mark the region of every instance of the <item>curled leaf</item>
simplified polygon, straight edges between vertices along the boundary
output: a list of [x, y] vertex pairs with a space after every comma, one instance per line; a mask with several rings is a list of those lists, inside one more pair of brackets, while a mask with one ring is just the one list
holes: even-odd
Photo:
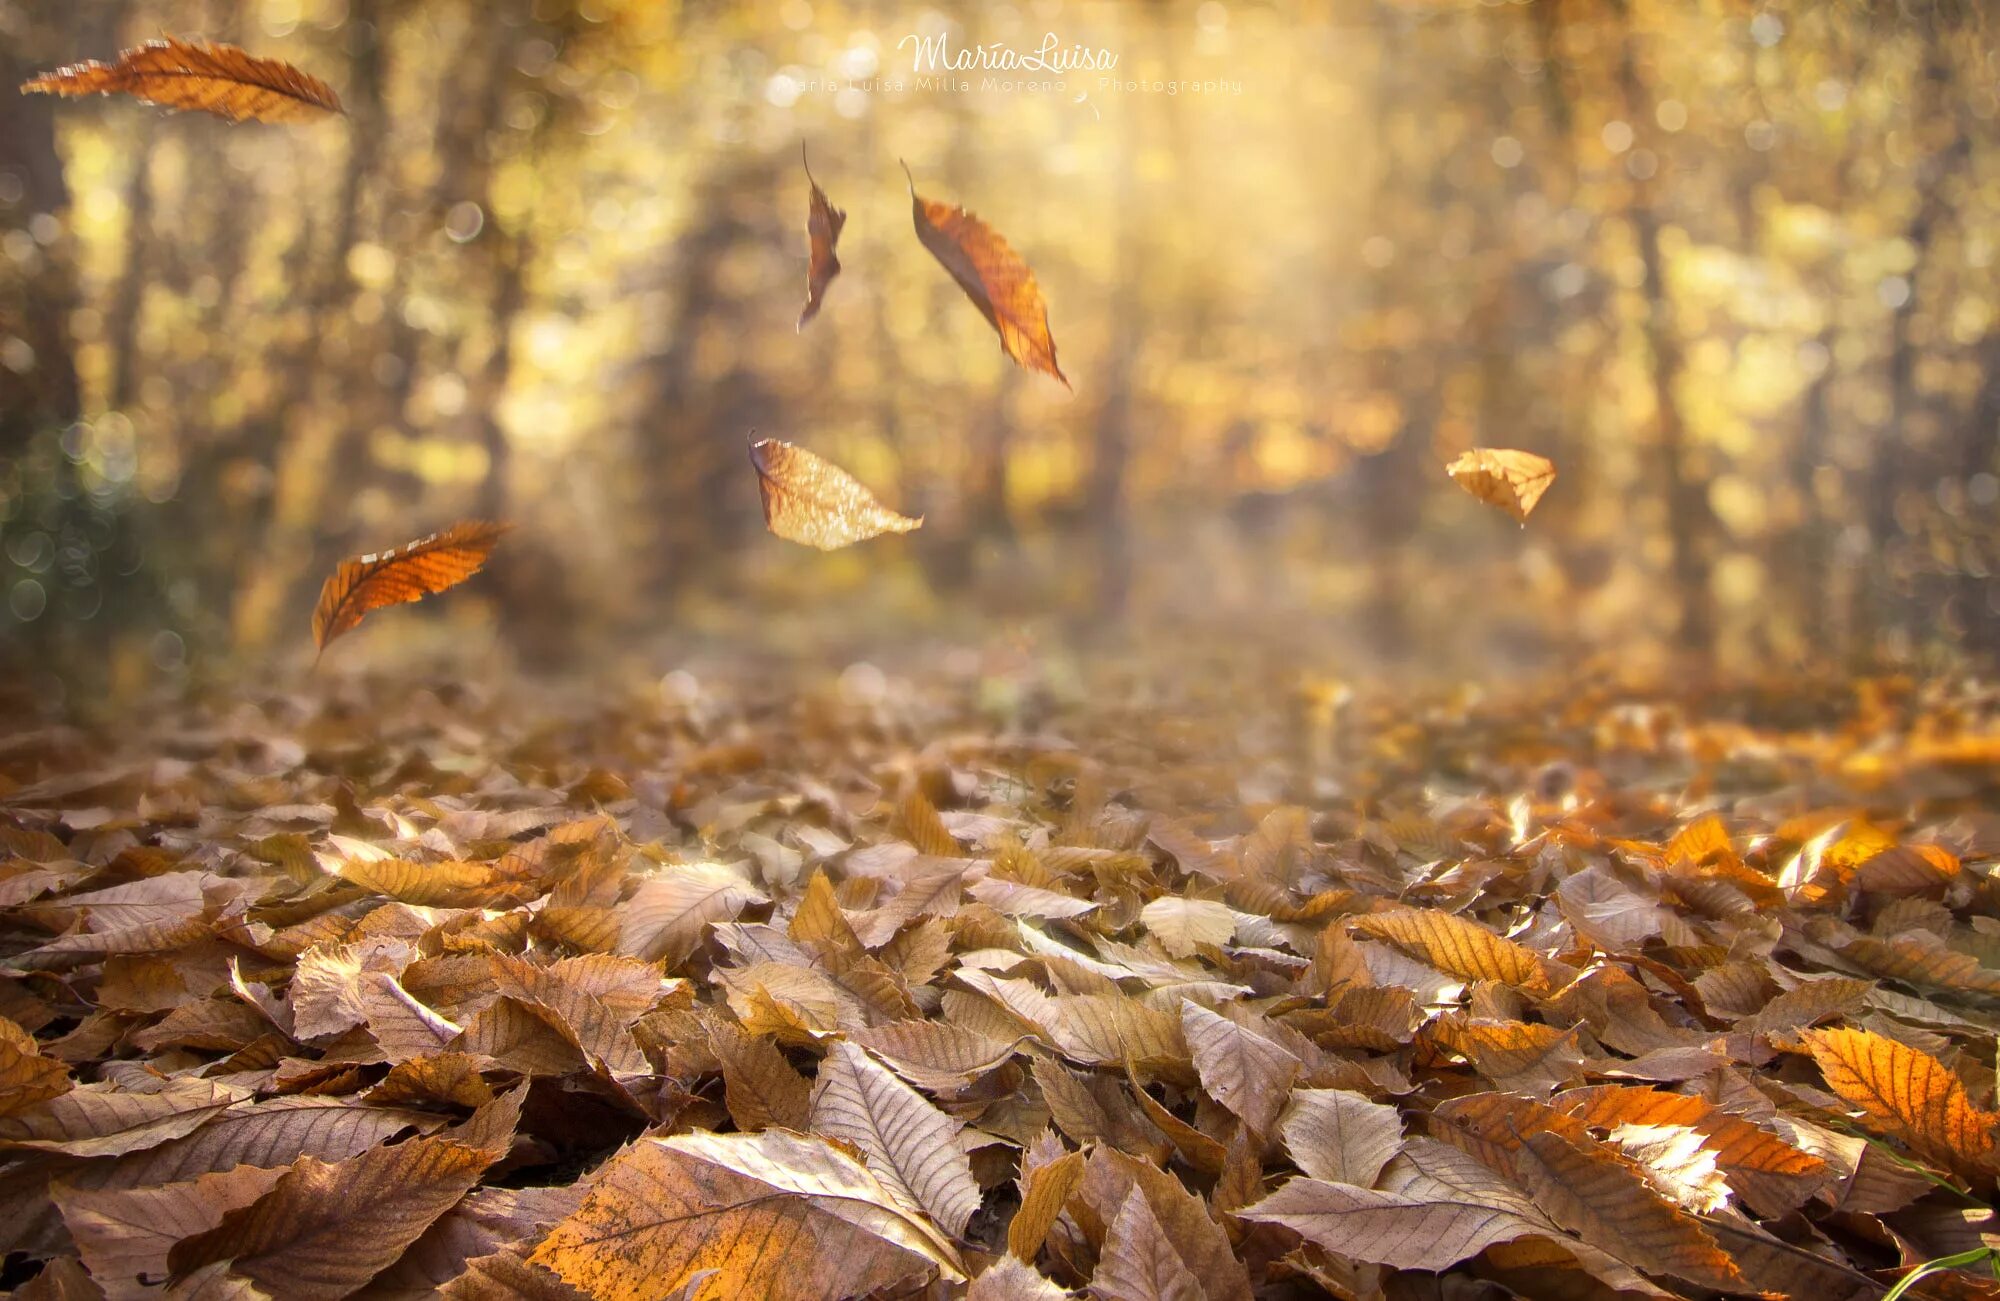
[[122, 51], [113, 64], [91, 61], [65, 66], [31, 79], [20, 87], [24, 93], [48, 93], [67, 97], [98, 93], [122, 93], [169, 109], [206, 111], [231, 122], [254, 120], [273, 123], [303, 122], [344, 111], [336, 94], [326, 83], [282, 61], [254, 56], [232, 45], [167, 38]]
[[752, 444], [749, 455], [757, 473], [767, 527], [775, 536], [823, 550], [833, 550], [888, 532], [908, 532], [922, 525], [922, 517], [910, 518], [886, 509], [867, 489], [840, 468], [804, 449], [777, 439], [765, 439]]
[[411, 602], [454, 586], [479, 573], [499, 539], [513, 526], [504, 523], [472, 520], [457, 523], [443, 531], [386, 552], [366, 554], [342, 562], [324, 584], [314, 612], [313, 628], [316, 645], [322, 653], [330, 642], [358, 625], [368, 613], [386, 606]]
[[1059, 367], [1044, 300], [1028, 263], [995, 230], [967, 210], [922, 198], [915, 192], [913, 177], [910, 183], [916, 233], [926, 249], [939, 261], [998, 333], [1003, 351], [1023, 368], [1044, 373], [1071, 387]]
[[798, 319], [797, 329], [801, 330], [819, 312], [826, 288], [842, 268], [836, 253], [836, 245], [846, 220], [846, 211], [834, 207], [813, 178], [802, 147], [802, 161], [810, 187], [807, 229], [809, 240], [808, 299]]
[[1464, 452], [1447, 467], [1447, 473], [1473, 496], [1512, 514], [1523, 523], [1554, 480], [1557, 471], [1552, 461], [1536, 454], [1512, 449], [1479, 448]]

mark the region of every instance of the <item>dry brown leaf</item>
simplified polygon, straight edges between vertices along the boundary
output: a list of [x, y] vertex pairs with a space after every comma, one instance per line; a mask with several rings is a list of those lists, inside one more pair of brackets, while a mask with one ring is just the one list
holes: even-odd
[[1122, 1065], [1129, 1062], [1152, 1071], [1170, 1071], [1184, 1067], [1191, 1060], [1179, 1017], [1119, 993], [1061, 996], [1048, 1001], [1046, 1028], [1059, 1050], [1072, 1060], [1089, 1065]]
[[1086, 1158], [1082, 1152], [1067, 1152], [1036, 1167], [1026, 1175], [1019, 1206], [1009, 1223], [1007, 1233], [1008, 1251], [1017, 1259], [1030, 1263], [1037, 1257], [1048, 1234], [1083, 1179]]
[[1465, 1057], [1478, 1073], [1506, 1091], [1540, 1094], [1576, 1080], [1585, 1065], [1583, 1056], [1576, 1046], [1576, 1031], [1517, 1021], [1473, 1019], [1462, 1014], [1448, 1014], [1433, 1021], [1425, 1032], [1442, 1048]]
[[[507, 996], [499, 998], [469, 1019], [460, 1033], [438, 1046], [445, 1051], [489, 1059], [501, 1066], [529, 1076], [560, 1077], [590, 1069], [588, 1058], [573, 1032], [559, 1015], [538, 1003]], [[420, 1042], [413, 1035], [409, 1046], [416, 1048]]]
[[1194, 956], [1202, 945], [1219, 946], [1229, 943], [1236, 933], [1235, 915], [1228, 906], [1218, 902], [1165, 895], [1148, 903], [1140, 912], [1141, 922], [1167, 952], [1175, 957], [1186, 958]]
[[1182, 1004], [1181, 1025], [1203, 1087], [1215, 1101], [1228, 1108], [1259, 1134], [1270, 1134], [1302, 1065], [1298, 1057], [1275, 1041], [1189, 1001]]
[[920, 1020], [891, 1022], [853, 1032], [850, 1038], [884, 1060], [890, 1067], [918, 1086], [935, 1091], [959, 1088], [973, 1078], [998, 1068], [1012, 1057], [1021, 1041], [1019, 1037], [1004, 1042], [987, 1036], [969, 1027], [947, 1021]]
[[666, 865], [621, 906], [622, 923], [618, 947], [621, 953], [651, 961], [663, 961], [669, 969], [680, 967], [701, 943], [710, 924], [733, 919], [748, 905], [766, 903], [769, 898], [731, 868], [714, 862]]
[[1279, 1125], [1286, 1148], [1296, 1166], [1308, 1176], [1322, 1181], [1370, 1187], [1403, 1143], [1402, 1121], [1394, 1108], [1371, 1101], [1358, 1093], [1334, 1089], [1296, 1089], [1292, 1093]]
[[1648, 1272], [1670, 1274], [1704, 1286], [1727, 1290], [1748, 1290], [1748, 1284], [1732, 1261], [1698, 1220], [1663, 1200], [1638, 1172], [1589, 1140], [1578, 1142], [1548, 1130], [1526, 1136], [1518, 1151], [1515, 1166], [1522, 1186], [1550, 1217], [1591, 1244]]
[[1461, 453], [1447, 468], [1447, 473], [1469, 493], [1478, 499], [1506, 511], [1523, 523], [1556, 477], [1556, 468], [1551, 460], [1532, 453], [1509, 449], [1480, 448]]
[[908, 1205], [920, 1209], [955, 1239], [963, 1236], [982, 1199], [967, 1158], [956, 1142], [961, 1126], [851, 1042], [839, 1042], [821, 1062], [812, 1095], [811, 1132], [851, 1143], [884, 1186]]
[[167, 38], [122, 51], [112, 65], [93, 60], [63, 67], [22, 84], [22, 92], [77, 96], [95, 93], [126, 93], [146, 102], [176, 110], [202, 110], [232, 122], [251, 120], [275, 123], [305, 122], [344, 111], [336, 94], [324, 82], [278, 60], [253, 56], [233, 45]]
[[368, 1029], [385, 1057], [393, 1063], [442, 1051], [459, 1039], [462, 1028], [404, 988], [396, 977], [386, 972], [369, 972], [360, 982], [359, 998]]
[[42, 1054], [36, 1039], [11, 1019], [0, 1015], [0, 1117], [8, 1116], [67, 1092], [73, 1086], [67, 1063]]
[[974, 1280], [966, 1295], [965, 1301], [1063, 1301], [1071, 1295], [1034, 1270], [1031, 1266], [1011, 1256], [1005, 1256], [990, 1266]]
[[1205, 1301], [1207, 1295], [1176, 1250], [1149, 1205], [1145, 1192], [1134, 1186], [1109, 1226], [1092, 1280], [1091, 1294], [1105, 1301]]
[[1280, 1224], [1336, 1254], [1402, 1269], [1443, 1270], [1492, 1246], [1531, 1234], [1554, 1234], [1558, 1230], [1521, 1191], [1467, 1155], [1429, 1140], [1413, 1139], [1391, 1167], [1392, 1188], [1378, 1189], [1301, 1177], [1290, 1180], [1265, 1199], [1237, 1213], [1240, 1219]]
[[[148, 1188], [89, 1191], [58, 1184], [50, 1190], [91, 1274], [114, 1300], [158, 1293], [156, 1286], [168, 1276], [168, 1254], [176, 1242], [214, 1229], [226, 1213], [248, 1205], [264, 1195], [285, 1174], [285, 1170], [240, 1166], [231, 1170], [200, 1175], [192, 1180]], [[151, 1280], [155, 1287], [147, 1288], [141, 1280]]]
[[246, 1207], [226, 1213], [215, 1228], [179, 1242], [168, 1255], [175, 1277], [184, 1277], [203, 1266], [227, 1260], [231, 1272], [248, 1278], [280, 1296], [330, 1300], [348, 1295], [387, 1266], [472, 1187], [497, 1154], [437, 1136], [376, 1149], [333, 1165], [303, 1156], [265, 1194]]
[[1621, 1126], [1682, 1126], [1699, 1133], [1729, 1187], [1761, 1214], [1782, 1215], [1799, 1206], [1833, 1177], [1826, 1161], [1795, 1146], [1744, 1118], [1724, 1112], [1703, 1098], [1641, 1087], [1605, 1085], [1574, 1090], [1557, 1096], [1553, 1104], [1592, 1128], [1609, 1132]]
[[842, 268], [835, 251], [847, 214], [832, 205], [812, 176], [802, 146], [802, 161], [809, 183], [809, 208], [807, 228], [809, 243], [808, 299], [798, 319], [798, 331], [819, 312], [827, 286]]
[[812, 1086], [789, 1062], [770, 1039], [751, 1035], [720, 1017], [709, 1028], [709, 1044], [720, 1063], [724, 1077], [726, 1105], [737, 1128], [748, 1133], [776, 1125], [802, 1132], [810, 1130]]
[[71, 1177], [80, 1188], [131, 1188], [183, 1181], [244, 1165], [266, 1168], [283, 1167], [305, 1154], [336, 1163], [412, 1129], [422, 1132], [437, 1129], [443, 1121], [435, 1115], [399, 1108], [358, 1105], [346, 1099], [307, 1096], [238, 1103], [186, 1136], [126, 1156], [102, 1171]]
[[777, 537], [823, 550], [835, 550], [881, 534], [908, 532], [922, 526], [922, 517], [910, 518], [885, 508], [870, 491], [836, 465], [796, 445], [772, 438], [752, 443], [749, 456], [757, 474], [767, 528]]
[[1070, 387], [1058, 364], [1046, 306], [1031, 269], [995, 230], [966, 210], [918, 197], [911, 177], [910, 186], [916, 232], [921, 242], [948, 272], [996, 330], [1003, 352], [1023, 368], [1047, 374]]
[[368, 891], [404, 902], [421, 906], [443, 906], [464, 902], [468, 893], [490, 884], [493, 878], [491, 867], [482, 864], [466, 862], [419, 863], [389, 858], [369, 861], [351, 859], [343, 863], [338, 872], [340, 877]]
[[386, 1076], [364, 1096], [368, 1103], [385, 1106], [401, 1104], [444, 1103], [475, 1108], [491, 1101], [494, 1095], [483, 1074], [490, 1064], [481, 1057], [459, 1052], [439, 1052], [407, 1059], [396, 1064]]
[[1867, 1030], [1843, 1029], [1804, 1032], [1801, 1036], [1830, 1086], [1841, 1098], [1863, 1111], [1862, 1121], [1873, 1131], [1905, 1140], [1915, 1152], [1955, 1169], [1976, 1168], [1991, 1163], [2000, 1117], [1974, 1106], [1958, 1076], [1932, 1055]]
[[114, 1156], [150, 1148], [193, 1133], [246, 1095], [242, 1091], [207, 1081], [185, 1078], [162, 1082], [154, 1092], [130, 1092], [104, 1084], [82, 1085], [0, 1120], [0, 1148], [25, 1148], [83, 1157]]
[[952, 1282], [965, 1278], [958, 1252], [916, 1212], [903, 1208], [862, 1163], [823, 1141], [775, 1130], [753, 1135], [692, 1134], [639, 1140], [597, 1170], [582, 1208], [556, 1226], [529, 1258], [596, 1298], [613, 1298], [670, 1291], [703, 1270], [716, 1270], [710, 1285], [722, 1295], [755, 1296], [773, 1301], [816, 1301], [830, 1292], [855, 1295], [933, 1270]]
[[471, 519], [387, 552], [366, 554], [343, 561], [323, 585], [312, 619], [316, 646], [322, 654], [330, 642], [357, 626], [368, 613], [383, 607], [415, 601], [458, 585], [478, 573], [510, 524]]
[[1457, 916], [1429, 909], [1397, 908], [1354, 918], [1353, 925], [1366, 934], [1383, 939], [1431, 966], [1465, 980], [1491, 980], [1530, 992], [1548, 992], [1551, 982], [1544, 962], [1531, 951], [1481, 925]]
[[1049, 1115], [1058, 1129], [1072, 1141], [1082, 1146], [1095, 1142], [1156, 1160], [1166, 1157], [1168, 1144], [1113, 1078], [1101, 1074], [1076, 1072], [1049, 1058], [1037, 1056], [1031, 1070]]
[[1252, 1301], [1248, 1272], [1235, 1254], [1229, 1238], [1200, 1198], [1194, 1196], [1172, 1175], [1127, 1154], [1101, 1147], [1090, 1153], [1082, 1181], [1068, 1206], [1092, 1241], [1101, 1245], [1131, 1193], [1140, 1191], [1188, 1275], [1199, 1284], [1207, 1301]]

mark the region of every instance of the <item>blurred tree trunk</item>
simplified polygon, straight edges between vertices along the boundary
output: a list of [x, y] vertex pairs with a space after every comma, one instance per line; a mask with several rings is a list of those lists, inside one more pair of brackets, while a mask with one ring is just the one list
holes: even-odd
[[67, 215], [70, 196], [54, 137], [54, 97], [21, 95], [12, 90], [38, 69], [40, 46], [59, 43], [18, 40], [12, 33], [0, 43], [0, 171], [20, 177], [23, 193], [18, 203], [0, 206], [4, 228], [35, 235], [52, 229], [53, 238], [37, 240], [31, 260], [0, 281], [0, 334], [22, 341], [28, 351], [12, 350], [0, 369], [0, 457], [23, 457], [38, 434], [75, 422], [82, 407], [68, 320], [77, 296]]
[[110, 378], [105, 397], [108, 408], [122, 410], [133, 402], [139, 366], [138, 337], [145, 290], [152, 271], [150, 255], [153, 204], [152, 165], [155, 134], [149, 121], [132, 159], [123, 197], [127, 225], [120, 278], [105, 320], [105, 338], [111, 359]]
[[1116, 105], [1128, 124], [1119, 154], [1118, 185], [1114, 207], [1119, 216], [1113, 238], [1117, 248], [1114, 285], [1109, 300], [1110, 343], [1099, 381], [1104, 392], [1092, 423], [1092, 450], [1085, 495], [1085, 523], [1095, 540], [1096, 571], [1091, 614], [1109, 627], [1122, 622], [1128, 612], [1132, 580], [1129, 510], [1126, 482], [1131, 452], [1134, 372], [1142, 336], [1138, 298], [1145, 269], [1140, 230], [1124, 216], [1139, 207], [1134, 159], [1142, 146], [1136, 119], [1144, 100], [1128, 97]]
[[[1660, 236], [1662, 223], [1656, 207], [1652, 177], [1632, 177], [1627, 212], [1644, 270], [1645, 328], [1656, 411], [1656, 459], [1666, 507], [1671, 572], [1679, 607], [1674, 639], [1683, 650], [1705, 658], [1714, 651], [1715, 623], [1708, 557], [1715, 527], [1700, 474], [1690, 463], [1689, 440], [1678, 391], [1683, 365], [1677, 318], [1666, 280]], [[1656, 119], [1654, 99], [1639, 69], [1638, 38], [1629, 10], [1629, 0], [1609, 0], [1618, 22], [1617, 69], [1625, 116], [1640, 140], [1649, 139]]]
[[341, 362], [351, 362], [351, 256], [359, 239], [362, 193], [384, 161], [386, 54], [382, 0], [353, 0], [345, 27], [349, 49], [348, 150], [331, 211], [331, 239], [306, 276], [304, 317], [308, 333], [280, 364], [279, 399], [273, 410], [240, 431], [230, 452], [274, 468], [269, 490], [255, 499], [240, 538], [255, 539], [240, 548], [236, 599], [231, 615], [233, 641], [241, 648], [258, 648], [267, 643], [289, 594], [312, 559], [314, 535], [324, 512], [328, 475], [341, 467], [348, 430], [343, 408], [351, 374], [330, 364], [328, 344], [338, 342]]
[[1959, 475], [1961, 479], [1963, 520], [1955, 584], [1954, 600], [1968, 648], [1974, 655], [1990, 661], [2000, 657], [2000, 528], [1994, 524], [1992, 501], [1980, 502], [1974, 494], [1973, 482], [1981, 476], [2000, 476], [2000, 327], [1990, 328], [1979, 348], [1983, 378], [1961, 432]]
[[[1970, 140], [1954, 108], [1948, 40], [1952, 34], [1951, 5], [1936, 4], [1923, 22], [1924, 54], [1919, 83], [1911, 97], [1913, 134], [1923, 152], [1914, 176], [1915, 207], [1903, 238], [1911, 252], [1904, 297], [1892, 310], [1888, 361], [1889, 421], [1877, 437], [1865, 494], [1870, 561], [1860, 622], [1860, 651], [1879, 655], [1885, 634], [1907, 632], [1913, 576], [1912, 546], [1899, 540], [1898, 502], [1907, 487], [1914, 491], [1908, 462], [1922, 452], [1912, 424], [1920, 403], [1916, 382], [1916, 362], [1921, 343], [1915, 332], [1928, 265], [1938, 230], [1951, 214], [1947, 186], [1969, 157]], [[1945, 137], [1933, 143], [1929, 137], [1941, 133]]]

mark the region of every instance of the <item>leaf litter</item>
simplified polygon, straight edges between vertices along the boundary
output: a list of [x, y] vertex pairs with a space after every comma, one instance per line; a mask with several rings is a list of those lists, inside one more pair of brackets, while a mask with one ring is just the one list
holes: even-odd
[[[1450, 1296], [1876, 1296], [1923, 1264], [2000, 1243], [1994, 1200], [2000, 712], [1990, 692], [1882, 680], [1838, 697], [1783, 685], [1724, 694], [1593, 679], [1485, 695], [1364, 692], [1303, 744], [1297, 695], [1188, 688], [1147, 708], [1031, 681], [1001, 717], [988, 693], [923, 672], [859, 696], [752, 675], [609, 701], [585, 728], [516, 691], [323, 683], [318, 697], [246, 695], [123, 733], [23, 732], [0, 760], [0, 1133], [7, 1280], [28, 1295], [537, 1296], [1409, 1297]], [[1947, 1268], [1915, 1279], [1914, 1296], [1983, 1296], [1977, 1273]]]

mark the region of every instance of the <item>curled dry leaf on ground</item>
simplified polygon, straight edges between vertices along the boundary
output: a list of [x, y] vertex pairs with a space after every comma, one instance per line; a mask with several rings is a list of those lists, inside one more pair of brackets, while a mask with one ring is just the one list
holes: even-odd
[[[1337, 767], [1299, 758], [1289, 694], [1183, 673], [1138, 711], [1108, 683], [1064, 694], [1028, 674], [1002, 719], [987, 685], [920, 669], [866, 696], [744, 672], [610, 695], [584, 728], [530, 690], [443, 682], [409, 690], [322, 681], [315, 696], [240, 696], [116, 732], [22, 731], [0, 758], [0, 1281], [40, 1296], [1023, 1297], [1777, 1296], [1872, 1299], [1917, 1267], [2000, 1239], [1994, 1205], [2000, 703], [1987, 689], [1878, 682], [1843, 696], [1786, 685], [1719, 693], [1593, 678], [1501, 695], [1359, 693], [1342, 714]], [[1917, 1280], [1917, 1297], [1980, 1295], [1962, 1268]]]
[[996, 331], [1003, 352], [1024, 369], [1045, 374], [1072, 388], [1058, 364], [1045, 301], [1028, 263], [996, 230], [966, 209], [923, 198], [916, 193], [913, 175], [908, 178], [916, 232], [921, 243], [950, 275]]
[[834, 550], [886, 533], [910, 532], [921, 526], [922, 517], [906, 517], [884, 507], [868, 489], [839, 467], [801, 447], [769, 437], [752, 443], [748, 453], [756, 472], [767, 526], [775, 536], [822, 550]]
[[298, 123], [344, 112], [338, 96], [324, 81], [279, 60], [255, 56], [233, 45], [168, 37], [125, 50], [110, 64], [93, 60], [56, 69], [23, 83], [22, 92], [73, 96], [120, 93], [169, 109], [205, 111], [232, 122]]

